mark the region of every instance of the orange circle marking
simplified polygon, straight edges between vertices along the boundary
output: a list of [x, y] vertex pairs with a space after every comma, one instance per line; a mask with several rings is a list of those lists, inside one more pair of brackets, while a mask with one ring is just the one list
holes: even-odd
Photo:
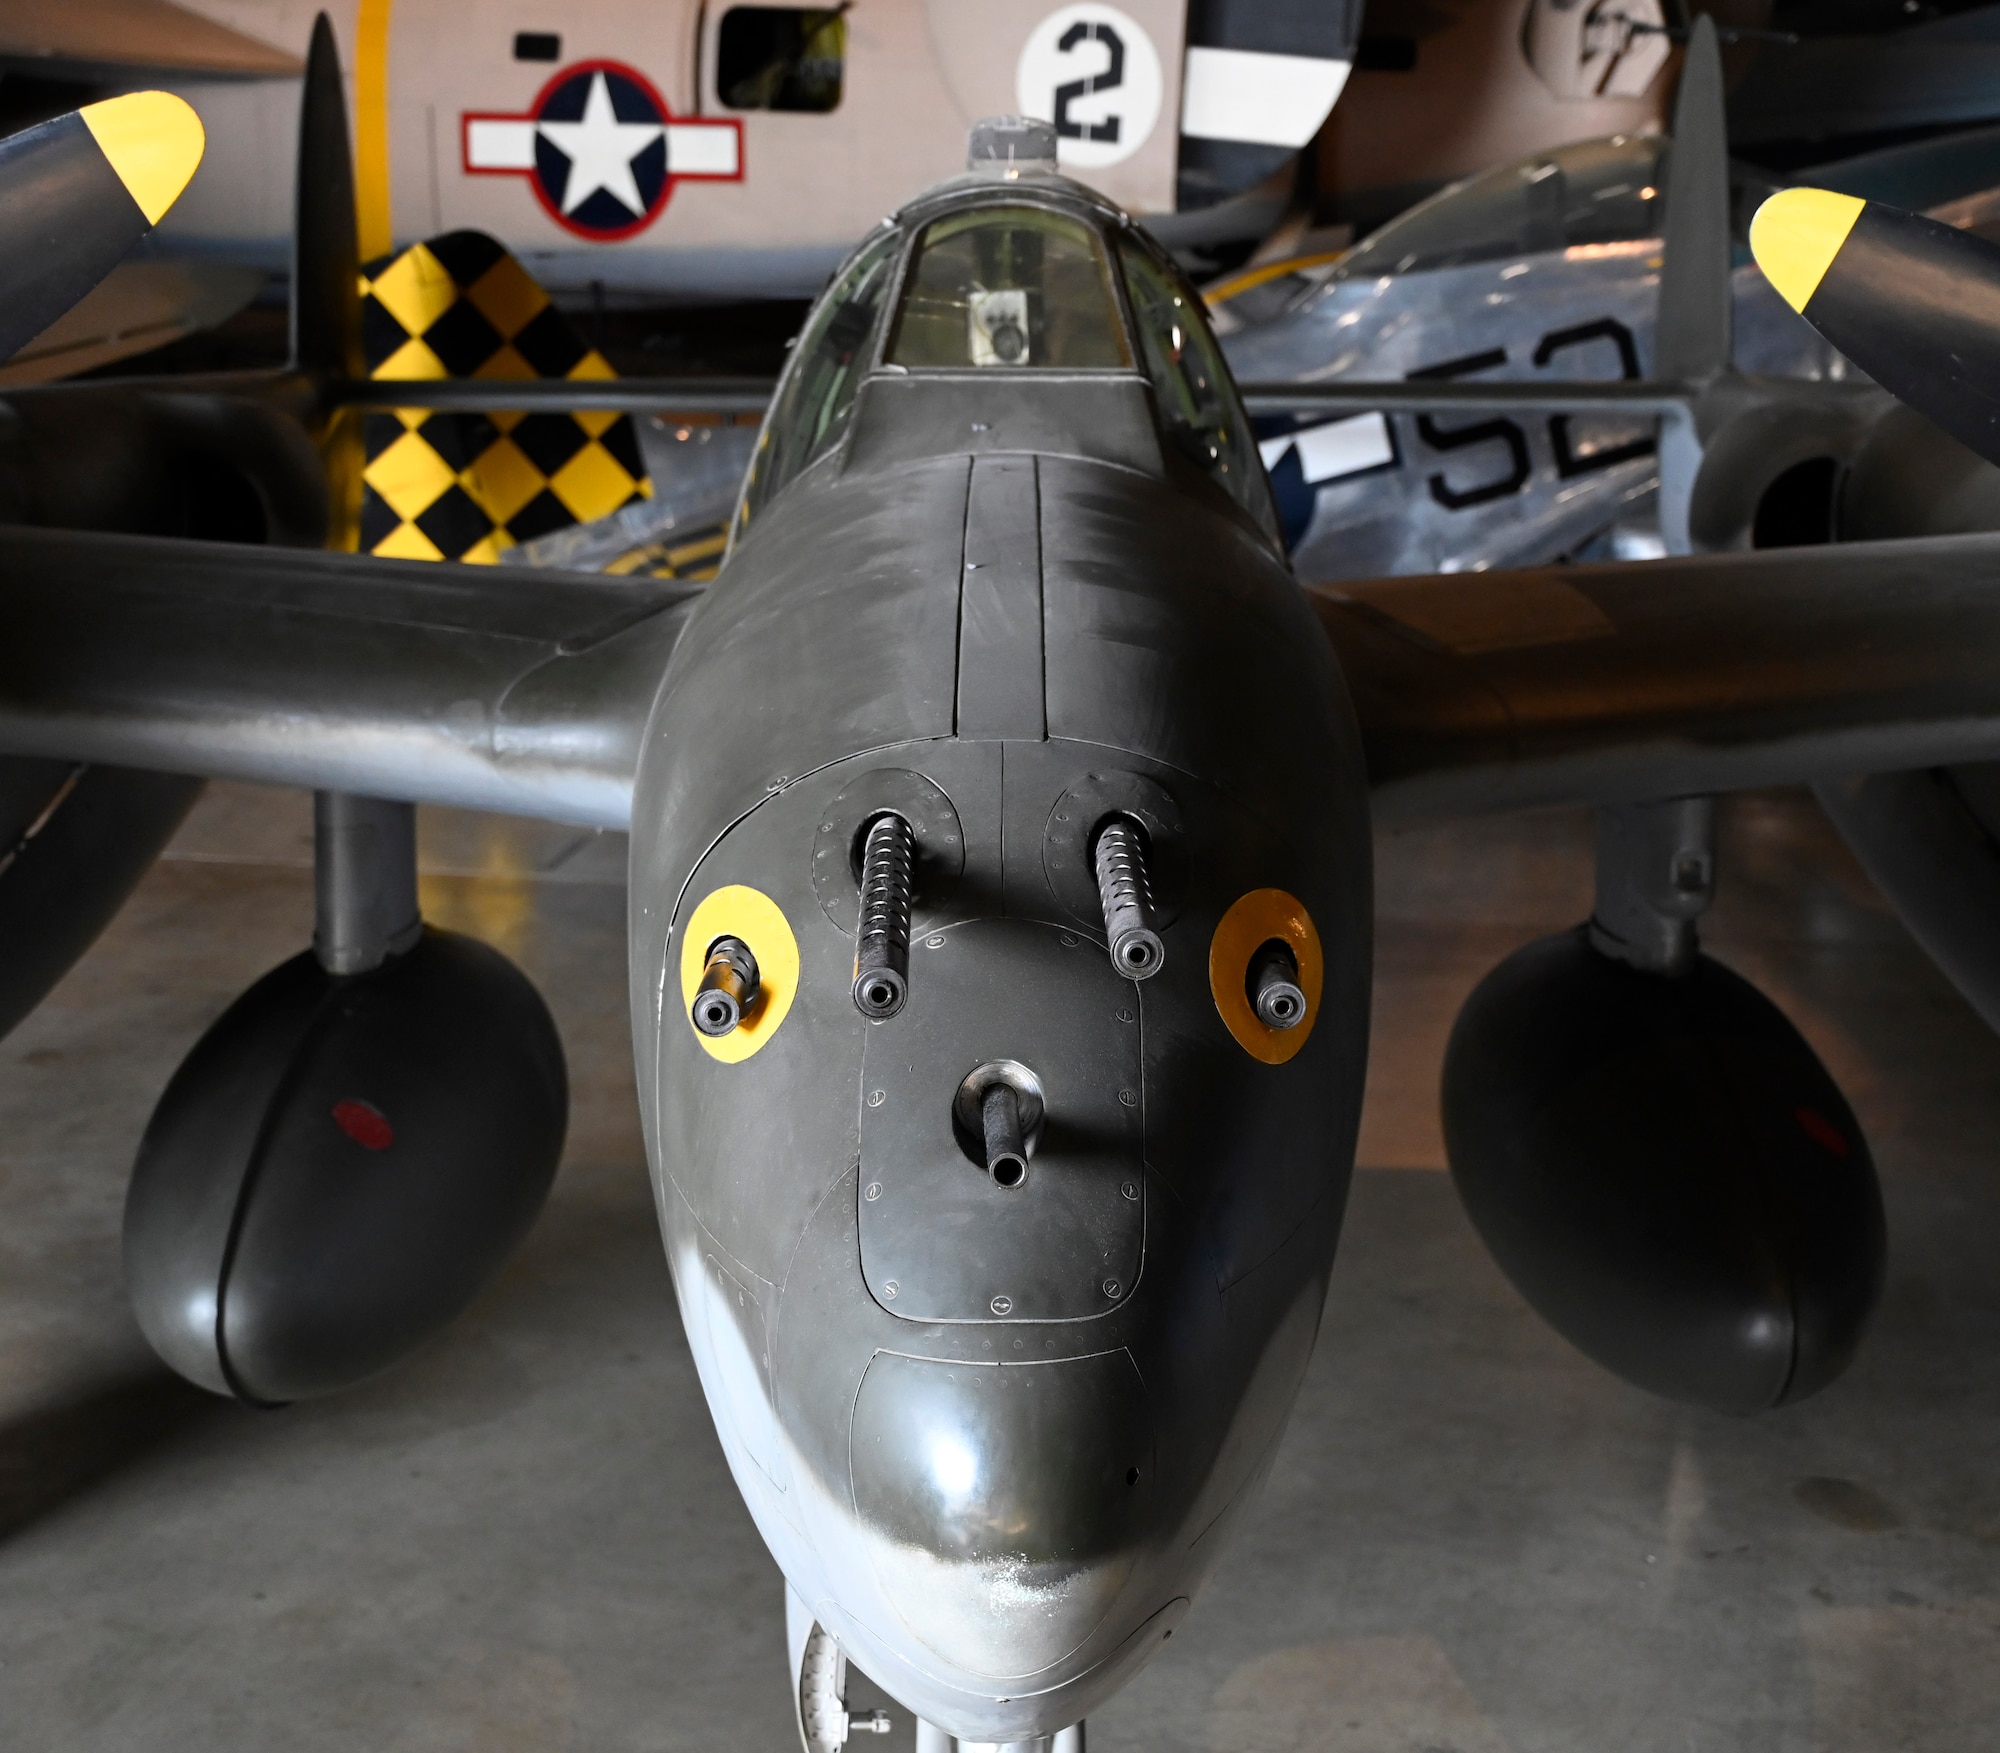
[[[1210, 944], [1209, 975], [1212, 997], [1230, 1035], [1254, 1058], [1273, 1065], [1286, 1063], [1302, 1049], [1315, 1027], [1322, 994], [1324, 963], [1319, 936], [1307, 910], [1297, 898], [1278, 888], [1251, 890], [1233, 903], [1216, 927]], [[1261, 1021], [1251, 1006], [1246, 985], [1250, 961], [1257, 949], [1275, 937], [1289, 944], [1297, 961], [1306, 1008], [1303, 1020], [1291, 1029], [1273, 1029]]]

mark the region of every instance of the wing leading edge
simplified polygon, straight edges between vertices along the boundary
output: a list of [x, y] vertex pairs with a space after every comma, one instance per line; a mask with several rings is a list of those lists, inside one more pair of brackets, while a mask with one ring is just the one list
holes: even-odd
[[666, 581], [605, 579], [558, 572], [393, 562], [352, 555], [12, 528], [0, 532], [0, 751], [317, 788], [531, 815], [592, 827], [625, 828], [639, 743], [661, 675], [698, 588]]
[[[620, 828], [627, 825], [638, 748], [656, 690], [699, 586], [519, 569], [465, 568], [300, 551], [15, 529], [0, 532], [0, 752], [334, 789]], [[1637, 800], [2000, 758], [2000, 538], [1982, 535], [1599, 566], [1410, 577], [1307, 591], [1341, 661], [1361, 724], [1378, 813], [1391, 817]]]
[[1393, 817], [1661, 798], [2000, 758], [2000, 538], [1981, 535], [1626, 563], [1402, 578], [1308, 590], [1340, 658], [1360, 718], [1378, 814]]

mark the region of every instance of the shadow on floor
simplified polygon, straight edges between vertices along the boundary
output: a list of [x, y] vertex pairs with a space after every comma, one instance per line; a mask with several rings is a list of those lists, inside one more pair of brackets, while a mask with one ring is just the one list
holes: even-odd
[[197, 1424], [224, 1412], [227, 1404], [160, 1368], [134, 1368], [50, 1406], [26, 1411], [0, 1424], [0, 1541], [4, 1541], [97, 1486], [157, 1454]]

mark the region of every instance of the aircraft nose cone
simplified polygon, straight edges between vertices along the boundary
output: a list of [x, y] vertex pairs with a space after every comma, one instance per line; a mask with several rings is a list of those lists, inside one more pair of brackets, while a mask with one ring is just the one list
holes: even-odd
[[878, 1353], [865, 1374], [854, 1406], [851, 1455], [854, 1492], [878, 1580], [915, 1637], [964, 1672], [1004, 1679], [1036, 1674], [1074, 1651], [1103, 1620], [1128, 1578], [1153, 1494], [1153, 1426], [1144, 1386], [1128, 1353], [1118, 1350], [1076, 1360], [976, 1365]]

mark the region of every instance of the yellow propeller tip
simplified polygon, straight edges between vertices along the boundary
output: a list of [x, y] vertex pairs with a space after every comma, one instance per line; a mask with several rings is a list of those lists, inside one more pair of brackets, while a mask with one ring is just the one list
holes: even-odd
[[105, 157], [150, 225], [157, 223], [183, 191], [199, 166], [205, 147], [205, 132], [196, 111], [180, 97], [161, 91], [141, 91], [85, 106], [79, 113]]
[[1859, 198], [1818, 189], [1801, 187], [1778, 191], [1762, 204], [1750, 223], [1750, 244], [1754, 258], [1772, 285], [1793, 309], [1802, 313], [1854, 227], [1866, 202]]

